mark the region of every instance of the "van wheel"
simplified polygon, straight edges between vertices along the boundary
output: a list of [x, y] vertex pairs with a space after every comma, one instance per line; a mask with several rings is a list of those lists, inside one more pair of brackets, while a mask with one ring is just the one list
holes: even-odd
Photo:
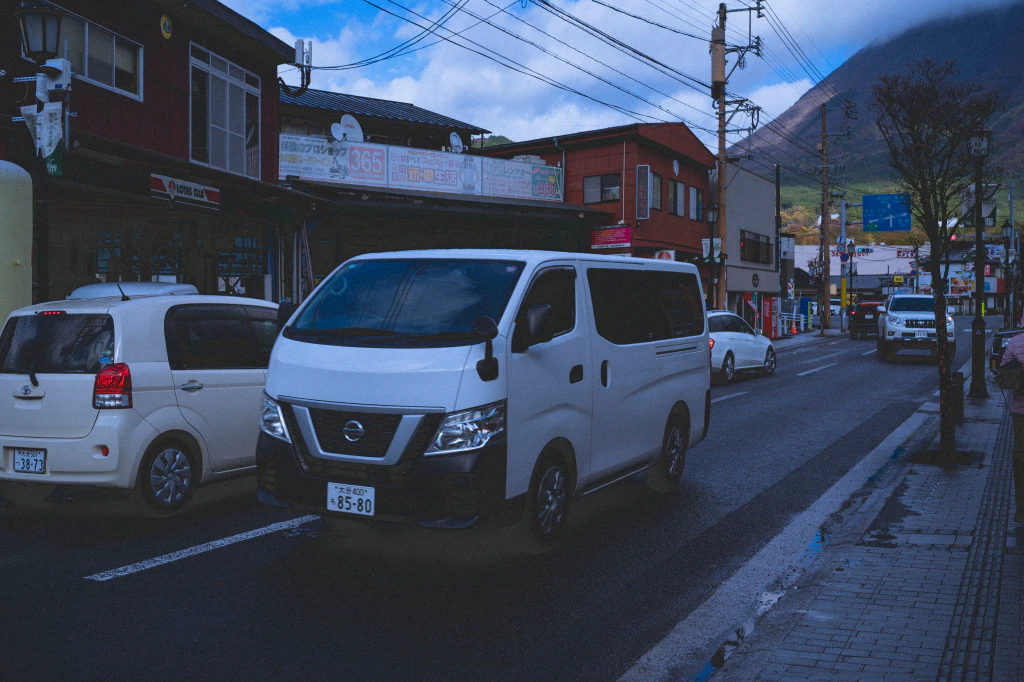
[[727, 353], [723, 362], [721, 373], [726, 383], [730, 383], [734, 380], [735, 374], [735, 361], [731, 352]]
[[535, 538], [544, 543], [553, 543], [561, 537], [568, 522], [571, 501], [569, 471], [562, 457], [554, 454], [546, 454], [541, 457], [535, 470], [530, 487], [528, 511], [529, 516], [528, 523]]
[[645, 473], [645, 480], [650, 489], [660, 494], [666, 494], [674, 492], [678, 488], [685, 465], [685, 457], [688, 439], [686, 427], [683, 420], [679, 415], [674, 413], [670, 418], [666, 426], [661, 454], [658, 459]]
[[196, 459], [187, 446], [177, 441], [166, 441], [152, 445], [143, 459], [139, 474], [139, 483], [143, 496], [150, 507], [159, 513], [173, 513], [184, 507], [192, 497], [197, 479]]

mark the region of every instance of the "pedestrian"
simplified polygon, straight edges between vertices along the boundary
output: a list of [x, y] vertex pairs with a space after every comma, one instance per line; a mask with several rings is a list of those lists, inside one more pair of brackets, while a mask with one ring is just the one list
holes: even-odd
[[[1015, 522], [1024, 523], [1024, 390], [1014, 390], [1011, 396], [1009, 406], [1013, 422], [1014, 441], [1013, 450], [1013, 467], [1016, 503]], [[1022, 372], [1021, 367], [1024, 363], [1024, 333], [1012, 337], [1006, 347], [1000, 365], [1001, 369], [1015, 360], [1016, 372]], [[1020, 326], [1024, 327], [1024, 317], [1022, 317]]]

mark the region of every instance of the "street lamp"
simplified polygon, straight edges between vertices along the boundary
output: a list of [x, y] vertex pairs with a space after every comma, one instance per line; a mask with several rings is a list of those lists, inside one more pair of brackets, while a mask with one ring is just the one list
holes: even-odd
[[714, 237], [719, 211], [718, 206], [713, 204], [704, 207], [705, 213], [705, 218], [708, 224], [709, 234], [708, 268], [709, 276], [709, 284], [707, 293], [708, 303], [707, 307], [711, 309], [715, 307], [716, 284], [715, 283], [715, 270], [714, 265], [715, 261], [714, 246], [715, 237]]
[[972, 379], [969, 394], [970, 398], [988, 398], [986, 384], [984, 350], [985, 340], [985, 323], [983, 315], [984, 299], [984, 283], [986, 254], [984, 242], [985, 234], [983, 212], [983, 167], [989, 148], [990, 130], [979, 127], [969, 140], [969, 152], [975, 159], [974, 207], [975, 219], [975, 313], [972, 325]]
[[[45, 62], [58, 56], [63, 11], [47, 2], [38, 0], [24, 0], [15, 13], [19, 21], [22, 44], [25, 54], [37, 64], [36, 80], [37, 110], [41, 115], [45, 102], [37, 99], [48, 90], [44, 85], [47, 72], [51, 74], [56, 70]], [[36, 160], [35, 176], [37, 181], [34, 237], [35, 267], [35, 279], [41, 295], [37, 298], [44, 299], [49, 296], [48, 229], [48, 194], [47, 181], [48, 169], [38, 140], [36, 140]]]

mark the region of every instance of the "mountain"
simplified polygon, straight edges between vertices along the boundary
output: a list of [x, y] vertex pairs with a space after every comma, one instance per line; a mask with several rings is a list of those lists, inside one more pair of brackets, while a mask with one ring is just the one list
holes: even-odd
[[[1024, 80], [1021, 76], [1024, 59], [1024, 5], [1024, 1], [994, 9], [966, 13], [920, 25], [886, 41], [871, 44], [861, 49], [827, 77], [828, 83], [857, 106], [858, 120], [852, 122], [850, 139], [841, 140], [848, 186], [891, 185], [891, 174], [884, 158], [884, 145], [869, 107], [872, 85], [880, 75], [902, 71], [911, 60], [930, 59], [940, 62], [955, 60], [963, 78], [979, 80], [984, 86], [999, 88], [1008, 99], [1006, 110], [989, 123], [993, 133], [993, 160], [1006, 171], [1008, 177], [1020, 177], [1024, 167]], [[733, 148], [738, 152], [764, 147], [766, 154], [806, 172], [817, 165], [806, 149], [815, 147], [821, 138], [820, 105], [825, 98], [820, 87], [814, 87], [778, 118], [778, 122], [803, 142], [802, 148], [765, 127]], [[843, 121], [842, 109], [829, 109], [828, 120], [830, 130], [838, 132]]]

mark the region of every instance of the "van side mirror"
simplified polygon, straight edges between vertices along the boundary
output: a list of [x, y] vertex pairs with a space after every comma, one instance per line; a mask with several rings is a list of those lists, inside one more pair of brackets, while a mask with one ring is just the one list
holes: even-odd
[[493, 339], [497, 337], [499, 332], [496, 322], [490, 316], [481, 316], [474, 319], [473, 326], [474, 333], [484, 339], [486, 344], [485, 351], [485, 358], [477, 362], [477, 371], [482, 381], [493, 381], [499, 377], [499, 366], [498, 361], [493, 354]]
[[876, 311], [880, 313], [886, 313], [886, 307], [883, 305], [881, 305], [876, 307]]
[[290, 301], [284, 301], [279, 304], [277, 312], [277, 328], [279, 333], [282, 330], [295, 311], [296, 307], [294, 303]]
[[538, 304], [530, 307], [527, 312], [527, 325], [529, 341], [529, 346], [545, 343], [553, 339], [553, 321], [551, 317], [552, 310], [550, 305], [542, 304]]

